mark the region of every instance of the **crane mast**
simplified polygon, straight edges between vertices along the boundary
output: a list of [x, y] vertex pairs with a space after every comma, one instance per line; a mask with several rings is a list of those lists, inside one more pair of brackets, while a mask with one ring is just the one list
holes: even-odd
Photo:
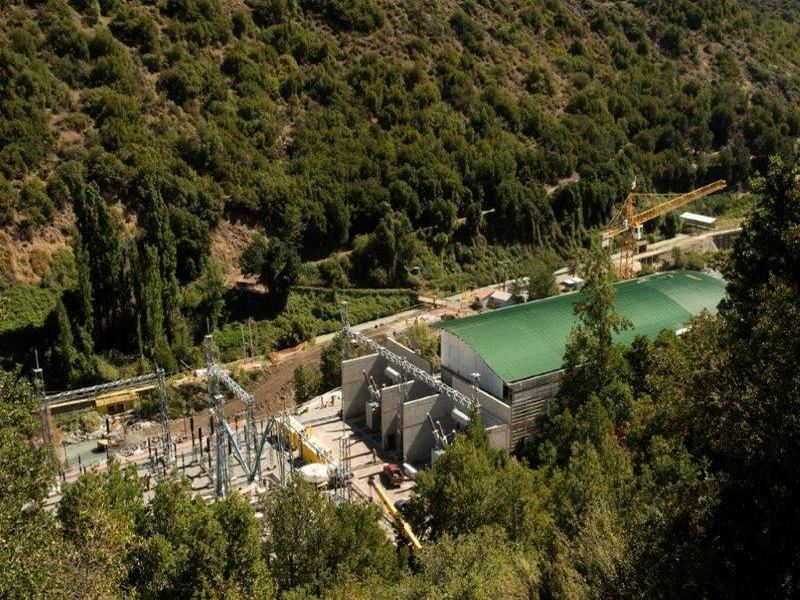
[[606, 229], [601, 232], [601, 239], [604, 247], [608, 246], [613, 238], [621, 236], [621, 245], [619, 263], [619, 276], [624, 279], [630, 277], [634, 274], [632, 265], [637, 243], [642, 237], [643, 227], [645, 223], [694, 201], [724, 189], [727, 185], [726, 180], [719, 180], [689, 192], [672, 197], [666, 201], [641, 211], [637, 211], [636, 200], [641, 194], [629, 193], [622, 207]]

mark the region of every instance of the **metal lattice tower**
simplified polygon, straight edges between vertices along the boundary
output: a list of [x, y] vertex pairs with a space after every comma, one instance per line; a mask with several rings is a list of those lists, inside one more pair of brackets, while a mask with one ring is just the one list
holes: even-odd
[[348, 437], [343, 429], [342, 435], [339, 441], [340, 447], [340, 457], [337, 478], [337, 494], [341, 489], [341, 497], [349, 502], [352, 501], [352, 477], [349, 436]]
[[348, 308], [348, 302], [344, 299], [340, 305], [342, 325], [341, 346], [341, 357], [343, 361], [350, 357], [350, 345], [348, 336], [345, 331], [350, 330]]
[[230, 485], [228, 465], [228, 458], [226, 446], [227, 430], [227, 424], [224, 419], [224, 399], [222, 395], [217, 393], [211, 400], [213, 419], [215, 430], [215, 461], [216, 465], [215, 476], [215, 493], [218, 498], [222, 498], [226, 496]]
[[226, 449], [226, 429], [224, 421], [224, 399], [219, 390], [219, 383], [215, 373], [215, 362], [212, 337], [208, 334], [204, 340], [204, 345], [207, 368], [207, 383], [208, 405], [212, 413], [215, 439], [215, 493], [218, 498], [224, 497], [228, 489], [228, 465]]
[[162, 423], [162, 433], [161, 437], [162, 445], [162, 453], [164, 464], [164, 473], [167, 474], [172, 466], [172, 442], [169, 424], [168, 409], [168, 396], [166, 387], [165, 374], [163, 368], [157, 368], [156, 373], [159, 398], [161, 425]]

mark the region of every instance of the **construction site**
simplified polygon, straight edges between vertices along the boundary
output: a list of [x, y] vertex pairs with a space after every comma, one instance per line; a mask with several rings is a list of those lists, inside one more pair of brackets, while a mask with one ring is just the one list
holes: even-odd
[[[387, 533], [401, 532], [415, 552], [422, 546], [401, 515], [404, 502], [409, 498], [419, 469], [430, 468], [471, 420], [479, 418], [493, 446], [512, 452], [523, 439], [536, 434], [536, 418], [549, 409], [561, 382], [564, 349], [575, 320], [573, 306], [581, 297], [579, 276], [564, 277], [564, 294], [489, 310], [477, 293], [473, 314], [453, 319], [446, 299], [437, 314], [411, 315], [433, 322], [440, 339], [440, 368], [399, 341], [392, 333], [376, 336], [376, 330], [349, 324], [347, 301], [341, 304], [341, 387], [292, 408], [259, 403], [218, 360], [211, 334], [204, 341], [205, 365], [189, 376], [204, 386], [205, 408], [186, 419], [170, 419], [168, 410], [169, 380], [163, 370], [80, 389], [56, 393], [46, 391], [41, 367], [34, 372], [41, 402], [42, 433], [63, 455], [58, 479], [47, 502], [56, 507], [62, 484], [73, 481], [88, 469], [102, 468], [112, 458], [122, 465], [134, 465], [151, 491], [151, 482], [174, 476], [188, 477], [195, 493], [210, 500], [223, 497], [235, 488], [255, 503], [260, 495], [299, 476], [341, 502], [374, 502], [383, 507]], [[687, 322], [704, 311], [714, 313], [725, 292], [725, 281], [710, 273], [676, 270], [630, 279], [643, 262], [640, 242], [643, 223], [725, 186], [721, 181], [637, 213], [632, 195], [601, 238], [606, 242], [621, 238], [616, 259], [622, 280], [616, 284], [616, 310], [633, 325], [615, 339], [626, 345], [638, 335], [653, 337], [664, 329], [682, 333]], [[95, 440], [56, 443], [52, 417], [90, 406], [105, 416], [104, 433]], [[138, 423], [131, 413], [142, 392], [155, 393], [159, 405], [158, 422]]]

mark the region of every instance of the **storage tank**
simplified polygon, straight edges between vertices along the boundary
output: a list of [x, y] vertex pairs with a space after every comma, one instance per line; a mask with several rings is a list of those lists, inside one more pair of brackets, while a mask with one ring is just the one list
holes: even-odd
[[301, 467], [298, 471], [301, 477], [306, 481], [315, 485], [319, 485], [328, 482], [330, 478], [330, 470], [328, 465], [323, 463], [310, 463]]

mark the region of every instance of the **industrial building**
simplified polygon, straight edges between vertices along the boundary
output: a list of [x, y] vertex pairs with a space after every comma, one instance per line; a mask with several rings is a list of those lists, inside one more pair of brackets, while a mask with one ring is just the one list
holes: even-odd
[[[556, 396], [563, 373], [562, 366], [565, 345], [576, 318], [572, 307], [582, 296], [577, 292], [552, 297], [444, 323], [441, 334], [442, 381], [455, 387], [463, 386], [473, 380], [473, 372], [480, 375], [478, 384], [482, 391], [509, 407], [510, 417], [509, 448], [531, 433], [535, 417], [548, 409], [548, 405]], [[636, 335], [656, 336], [661, 330], [680, 330], [688, 320], [706, 310], [713, 314], [725, 291], [725, 282], [703, 272], [674, 271], [622, 282], [616, 285], [616, 309], [631, 321], [632, 327], [616, 336], [617, 342], [630, 343]]]
[[[483, 423], [494, 446], [511, 450], [523, 438], [532, 433], [536, 417], [546, 411], [557, 394], [563, 373], [562, 365], [566, 342], [576, 319], [573, 308], [583, 292], [574, 292], [487, 312], [471, 317], [443, 322], [441, 334], [441, 377], [435, 377], [429, 362], [390, 337], [383, 346], [350, 331], [350, 337], [359, 336], [357, 342], [368, 346], [368, 355], [342, 361], [342, 409], [345, 420], [359, 422], [379, 436], [381, 448], [413, 463], [431, 461], [450, 433], [465, 426], [470, 408], [477, 402]], [[631, 321], [633, 327], [615, 336], [619, 343], [630, 343], [636, 335], [654, 336], [663, 330], [680, 331], [689, 320], [705, 310], [714, 313], [725, 292], [725, 281], [704, 273], [675, 270], [616, 284], [616, 309]]]
[[363, 422], [368, 429], [380, 434], [381, 449], [394, 454], [410, 463], [426, 463], [433, 460], [436, 452], [442, 450], [451, 434], [467, 425], [470, 409], [476, 400], [480, 407], [481, 419], [494, 446], [507, 448], [510, 442], [508, 425], [511, 415], [507, 405], [465, 381], [459, 381], [451, 388], [433, 376], [431, 363], [390, 337], [381, 347], [361, 335], [356, 341], [369, 347], [373, 353], [342, 361], [342, 409], [344, 418], [349, 421]]

